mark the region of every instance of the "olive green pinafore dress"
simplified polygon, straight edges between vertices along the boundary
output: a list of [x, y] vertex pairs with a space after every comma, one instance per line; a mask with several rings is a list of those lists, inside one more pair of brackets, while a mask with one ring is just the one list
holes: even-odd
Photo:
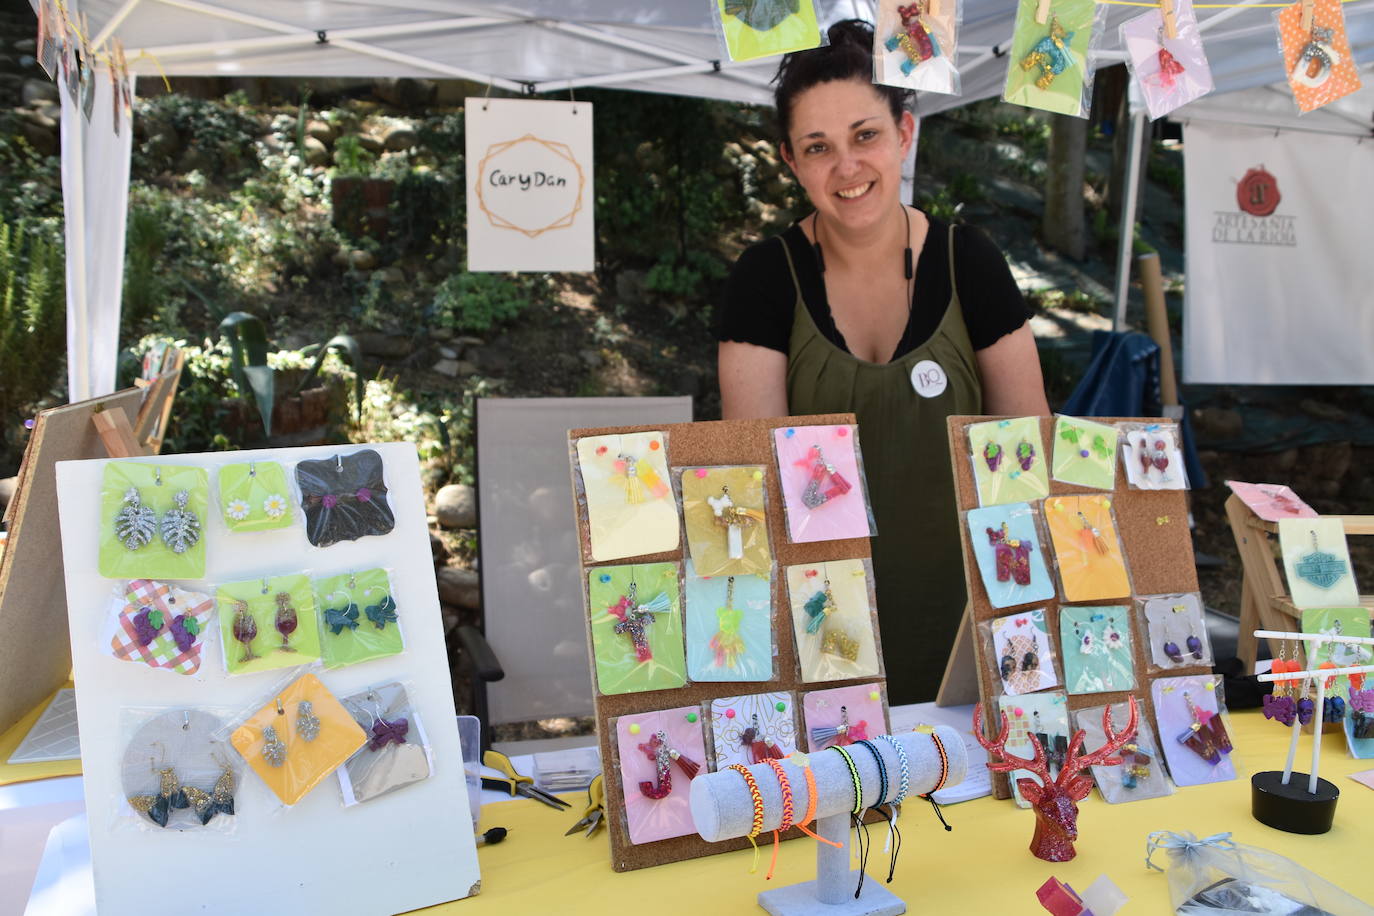
[[[934, 699], [966, 600], [959, 526], [947, 440], [947, 416], [982, 414], [982, 392], [973, 349], [962, 315], [954, 271], [954, 226], [949, 227], [951, 299], [936, 331], [922, 346], [883, 365], [862, 360], [826, 339], [817, 327], [801, 295], [791, 251], [783, 243], [796, 294], [786, 377], [789, 412], [794, 415], [852, 412], [857, 416], [865, 473], [877, 531], [871, 545], [889, 700], [893, 705]], [[921, 387], [929, 397], [918, 393], [912, 372], [919, 368]]]

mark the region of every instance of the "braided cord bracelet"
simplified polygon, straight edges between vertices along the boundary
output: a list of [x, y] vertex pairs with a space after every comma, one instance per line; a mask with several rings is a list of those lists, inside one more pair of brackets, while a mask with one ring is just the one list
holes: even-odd
[[855, 801], [850, 814], [857, 816], [862, 812], [862, 783], [854, 760], [848, 751], [838, 745], [832, 745], [830, 749], [839, 753], [844, 760], [850, 773]]
[[899, 784], [897, 794], [891, 802], [896, 805], [900, 805], [908, 794], [910, 781], [910, 772], [908, 756], [902, 744], [889, 734], [878, 735], [876, 740], [884, 740], [893, 747], [896, 752], [899, 763]]
[[779, 827], [773, 831], [773, 846], [769, 869], [766, 875], [766, 880], [771, 880], [776, 866], [780, 836], [792, 826], [794, 815], [794, 800], [790, 782], [782, 766], [776, 759], [766, 758], [764, 762], [776, 773], [782, 797], [782, 818]]
[[856, 841], [860, 859], [859, 877], [855, 893], [856, 899], [860, 896], [866, 869], [868, 851], [867, 830], [860, 815], [863, 809], [862, 800], [862, 782], [854, 759], [846, 749], [839, 745], [833, 745], [829, 748], [839, 753], [844, 760], [851, 776], [855, 802], [851, 812], [851, 821], [856, 831]]
[[753, 806], [752, 826], [748, 838], [754, 849], [753, 863], [750, 869], [751, 874], [756, 872], [760, 853], [757, 845], [756, 838], [762, 829], [763, 819], [763, 800], [756, 779], [746, 766], [739, 764], [732, 764], [727, 768], [737, 771], [742, 774], [746, 782]]
[[789, 756], [791, 761], [802, 769], [807, 784], [808, 798], [807, 809], [802, 819], [795, 824], [800, 831], [818, 841], [836, 848], [841, 848], [843, 844], [827, 839], [809, 829], [806, 825], [814, 820], [817, 807], [817, 789], [814, 774], [810, 766], [808, 756], [798, 751]]
[[949, 758], [941, 740], [933, 730], [930, 737], [940, 761], [940, 773], [936, 783], [927, 793], [919, 796], [930, 803], [937, 817], [947, 832], [953, 829], [945, 820], [939, 805], [933, 797], [934, 793], [942, 788], [947, 780], [949, 773]]
[[889, 786], [886, 764], [876, 746], [868, 739], [862, 739], [854, 743], [864, 747], [873, 757], [878, 768], [880, 781], [880, 791], [877, 799], [871, 807], [875, 809], [885, 804]]

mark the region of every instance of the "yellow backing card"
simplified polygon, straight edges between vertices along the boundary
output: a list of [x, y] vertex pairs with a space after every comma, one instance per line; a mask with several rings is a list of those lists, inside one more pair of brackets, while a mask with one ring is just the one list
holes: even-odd
[[[764, 508], [764, 470], [758, 466], [690, 468], [681, 470], [681, 488], [687, 541], [696, 574], [705, 577], [742, 574], [768, 574], [772, 560]], [[728, 554], [728, 528], [721, 519], [729, 517], [730, 512], [740, 521], [741, 557], [733, 559]], [[716, 507], [723, 507], [726, 515], [717, 515]], [[727, 487], [729, 506], [722, 502]]]
[[660, 431], [581, 438], [576, 443], [578, 463], [587, 505], [591, 558], [598, 562], [676, 550], [679, 544], [679, 520], [669, 481], [666, 437]]
[[1049, 525], [1065, 599], [1074, 602], [1126, 597], [1132, 592], [1111, 507], [1111, 499], [1105, 495], [1049, 497], [1044, 502], [1044, 515]]

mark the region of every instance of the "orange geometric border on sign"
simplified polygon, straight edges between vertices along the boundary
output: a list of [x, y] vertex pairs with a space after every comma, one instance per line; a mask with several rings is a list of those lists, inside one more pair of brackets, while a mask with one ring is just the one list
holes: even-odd
[[[517, 139], [490, 145], [479, 165], [476, 193], [479, 208], [487, 217], [493, 227], [518, 231], [533, 239], [549, 230], [568, 228], [573, 225], [582, 206], [585, 177], [583, 169], [573, 155], [569, 146], [562, 142], [545, 140], [529, 133]], [[517, 145], [527, 141], [542, 145], [555, 155], [567, 160], [577, 172], [577, 187], [576, 204], [570, 212], [546, 226], [535, 229], [527, 229], [517, 225], [493, 212], [487, 205], [483, 192], [487, 167], [490, 160]]]

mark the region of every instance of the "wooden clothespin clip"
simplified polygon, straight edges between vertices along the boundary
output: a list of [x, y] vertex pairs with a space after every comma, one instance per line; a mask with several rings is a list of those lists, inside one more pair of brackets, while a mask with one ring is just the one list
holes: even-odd
[[1052, 0], [1038, 0], [1035, 16], [1035, 21], [1039, 24], [1046, 24], [1049, 19], [1051, 4]]
[[1171, 39], [1176, 39], [1178, 35], [1175, 10], [1174, 0], [1160, 0], [1160, 6], [1163, 19], [1165, 36]]
[[934, 16], [938, 16], [940, 9], [939, 0], [928, 0], [927, 5], [927, 15]]
[[1303, 33], [1309, 33], [1312, 29], [1315, 0], [1302, 0], [1300, 27]]

